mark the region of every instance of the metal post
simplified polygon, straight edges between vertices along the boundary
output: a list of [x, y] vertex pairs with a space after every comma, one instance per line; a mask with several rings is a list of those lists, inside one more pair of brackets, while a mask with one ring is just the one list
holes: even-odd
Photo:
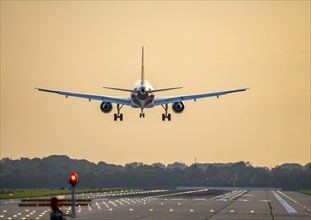
[[75, 218], [76, 218], [75, 205], [76, 207], [75, 196], [75, 187], [73, 184], [72, 189], [72, 217]]

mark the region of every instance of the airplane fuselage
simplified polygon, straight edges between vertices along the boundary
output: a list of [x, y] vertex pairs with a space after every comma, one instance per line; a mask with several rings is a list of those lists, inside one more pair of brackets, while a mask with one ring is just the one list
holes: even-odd
[[151, 108], [155, 106], [154, 102], [155, 98], [155, 95], [151, 92], [153, 89], [152, 85], [148, 82], [146, 80], [144, 85], [142, 85], [138, 80], [134, 85], [132, 90], [136, 91], [138, 92], [132, 92], [130, 97], [131, 101], [131, 107], [138, 108]]

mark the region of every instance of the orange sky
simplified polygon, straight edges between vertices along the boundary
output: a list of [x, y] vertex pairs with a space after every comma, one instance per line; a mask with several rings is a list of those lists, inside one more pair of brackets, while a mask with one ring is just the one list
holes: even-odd
[[[191, 164], [196, 159], [202, 163], [216, 162], [249, 161], [255, 165], [273, 166], [287, 162], [297, 162], [303, 164], [310, 162], [310, 1], [227, 1], [172, 2], [144, 1], [140, 2], [72, 1], [42, 1], [1, 1], [1, 158], [44, 157], [53, 154], [65, 154], [71, 157], [120, 164], [137, 161], [147, 163], [161, 162], [166, 164], [177, 161]], [[139, 110], [125, 107], [121, 110], [124, 115], [124, 122], [113, 122], [113, 114], [102, 114], [99, 108], [100, 103], [73, 98], [66, 99], [61, 96], [34, 91], [34, 85], [46, 88], [104, 95], [127, 96], [124, 92], [104, 90], [102, 86], [130, 88], [140, 76], [141, 46], [145, 46], [145, 66], [146, 78], [157, 88], [183, 86], [183, 90], [169, 91], [156, 94], [162, 96], [217, 91], [252, 86], [250, 91], [224, 96], [219, 99], [213, 98], [187, 102], [184, 114], [172, 114], [172, 122], [161, 121], [162, 108], [146, 109], [146, 119], [139, 119]]]

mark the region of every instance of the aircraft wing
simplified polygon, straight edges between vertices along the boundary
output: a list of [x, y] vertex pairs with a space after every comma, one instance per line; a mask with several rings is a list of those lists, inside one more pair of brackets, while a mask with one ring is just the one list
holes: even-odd
[[178, 102], [191, 100], [195, 100], [196, 102], [196, 99], [211, 97], [217, 97], [231, 93], [240, 92], [248, 90], [250, 88], [243, 88], [241, 89], [240, 89], [224, 91], [209, 93], [197, 94], [181, 96], [168, 97], [164, 97], [155, 99], [155, 105], [160, 105], [173, 103]]
[[75, 97], [87, 99], [90, 101], [93, 100], [103, 101], [113, 103], [124, 105], [131, 105], [131, 102], [129, 97], [117, 97], [105, 96], [86, 94], [77, 93], [62, 91], [52, 90], [41, 88], [35, 88], [39, 91], [54, 93], [61, 95], [64, 95], [66, 98], [70, 96], [71, 97]]

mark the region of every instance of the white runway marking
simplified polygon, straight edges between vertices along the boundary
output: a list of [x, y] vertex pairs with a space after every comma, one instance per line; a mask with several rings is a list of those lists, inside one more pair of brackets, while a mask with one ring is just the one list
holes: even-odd
[[283, 199], [274, 191], [272, 191], [272, 192], [275, 197], [279, 202], [286, 210], [288, 213], [296, 213], [298, 212]]
[[271, 200], [260, 200], [260, 202], [271, 202]]
[[253, 196], [253, 194], [243, 194], [245, 195], [241, 195], [244, 196]]
[[236, 201], [244, 202], [248, 202], [250, 200], [244, 199], [239, 199]]

